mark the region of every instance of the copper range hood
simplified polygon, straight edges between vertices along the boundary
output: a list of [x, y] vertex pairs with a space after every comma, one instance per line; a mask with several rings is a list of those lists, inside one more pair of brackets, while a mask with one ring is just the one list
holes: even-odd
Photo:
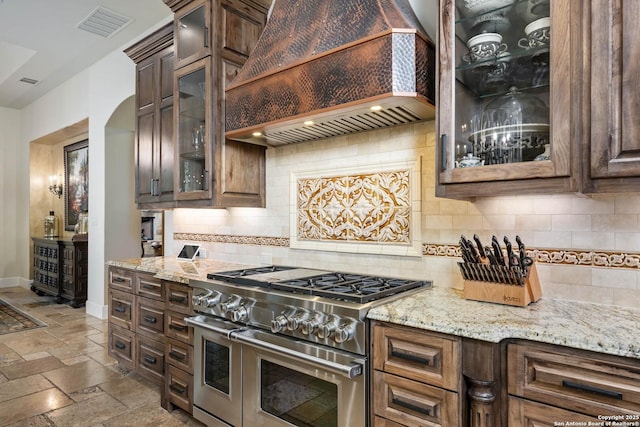
[[270, 17], [254, 50], [226, 90], [225, 113], [226, 138], [275, 146], [319, 139], [435, 118], [435, 46], [420, 24], [407, 0], [275, 0]]

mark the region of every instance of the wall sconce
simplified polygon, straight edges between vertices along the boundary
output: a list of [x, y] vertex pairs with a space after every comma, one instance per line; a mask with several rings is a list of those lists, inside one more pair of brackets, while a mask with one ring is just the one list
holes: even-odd
[[50, 192], [60, 198], [63, 192], [63, 186], [62, 184], [58, 184], [58, 177], [55, 175], [51, 175], [49, 178], [50, 185], [48, 186]]

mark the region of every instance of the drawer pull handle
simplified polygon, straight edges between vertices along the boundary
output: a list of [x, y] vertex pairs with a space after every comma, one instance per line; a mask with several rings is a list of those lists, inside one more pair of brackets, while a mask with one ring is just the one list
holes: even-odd
[[183, 395], [185, 394], [186, 390], [185, 388], [172, 384], [170, 384], [169, 387], [171, 390], [178, 394]]
[[392, 356], [395, 357], [406, 360], [423, 364], [427, 366], [433, 366], [434, 364], [432, 360], [433, 359], [429, 359], [417, 356], [417, 355], [405, 353], [393, 350], [391, 353]]
[[114, 308], [114, 311], [118, 313], [125, 313], [126, 309], [124, 306], [118, 306]]
[[169, 299], [171, 302], [180, 303], [185, 303], [187, 300], [187, 298], [183, 296], [170, 296]]
[[118, 282], [120, 283], [125, 282], [125, 279], [120, 277], [114, 277], [113, 280], [114, 282]]
[[174, 351], [170, 351], [169, 354], [169, 356], [173, 359], [179, 360], [181, 361], [185, 360], [186, 356], [185, 355]]
[[127, 347], [126, 346], [124, 343], [118, 341], [118, 342], [115, 343], [115, 347], [118, 349], [123, 350]]
[[603, 396], [621, 400], [623, 399], [623, 394], [619, 392], [603, 389], [596, 387], [588, 385], [578, 383], [567, 380], [563, 380], [562, 385], [564, 387], [596, 394]]
[[156, 364], [157, 360], [155, 357], [149, 355], [145, 355], [144, 357], [144, 361], [150, 364]]
[[155, 324], [157, 323], [157, 319], [155, 317], [149, 316], [144, 316], [144, 321], [151, 324]]
[[156, 286], [147, 284], [143, 284], [142, 287], [144, 289], [152, 290], [156, 289]]
[[432, 416], [430, 408], [426, 408], [414, 403], [408, 402], [396, 397], [393, 397], [392, 402], [393, 403], [404, 408], [429, 416]]
[[169, 323], [169, 328], [175, 330], [179, 331], [183, 331], [186, 330], [186, 326], [182, 325], [179, 325], [172, 323], [170, 325]]

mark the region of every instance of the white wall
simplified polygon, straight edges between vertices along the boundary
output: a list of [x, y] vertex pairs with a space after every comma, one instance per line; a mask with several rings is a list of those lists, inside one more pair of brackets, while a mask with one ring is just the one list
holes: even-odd
[[[25, 183], [23, 165], [28, 165], [28, 148], [20, 145], [20, 111], [6, 108], [0, 108], [0, 240], [0, 288], [4, 285], [14, 285], [22, 281], [23, 285], [28, 277], [28, 270], [24, 270], [28, 262], [28, 257], [22, 237], [25, 227], [28, 234], [28, 218], [25, 218], [25, 212], [28, 212], [28, 175]], [[27, 262], [23, 259], [27, 255]], [[25, 246], [28, 248], [28, 239]]]

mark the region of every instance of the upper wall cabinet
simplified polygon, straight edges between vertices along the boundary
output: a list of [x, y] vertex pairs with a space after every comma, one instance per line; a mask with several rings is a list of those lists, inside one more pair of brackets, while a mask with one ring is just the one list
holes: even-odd
[[579, 1], [541, 0], [442, 1], [440, 1], [438, 134], [437, 179], [437, 196], [456, 198], [521, 193], [524, 189], [528, 192], [576, 191], [580, 185], [579, 145], [581, 114], [575, 106], [581, 106], [582, 42], [580, 35], [580, 18], [581, 6]]
[[225, 140], [224, 117], [224, 89], [235, 76], [253, 49], [265, 25], [270, 1], [242, 0], [163, 0], [174, 12], [174, 39], [177, 58], [174, 76], [174, 125], [175, 145], [174, 196], [179, 207], [227, 207], [234, 206], [265, 207], [265, 146], [256, 145]]
[[590, 113], [591, 135], [590, 150], [585, 154], [590, 156], [590, 162], [585, 160], [586, 174], [591, 179], [587, 182], [586, 191], [614, 192], [619, 191], [638, 191], [640, 183], [640, 116], [638, 112], [638, 105], [640, 101], [640, 64], [638, 60], [640, 53], [640, 27], [637, 21], [640, 14], [640, 2], [616, 0], [592, 0], [590, 14], [591, 24], [589, 28], [591, 43], [590, 61], [591, 71], [591, 109]]
[[167, 25], [124, 51], [136, 64], [136, 99], [135, 176], [135, 200], [139, 209], [156, 208], [170, 208], [175, 206], [173, 173], [174, 155], [173, 130], [173, 76], [174, 64], [173, 31], [172, 25]]

